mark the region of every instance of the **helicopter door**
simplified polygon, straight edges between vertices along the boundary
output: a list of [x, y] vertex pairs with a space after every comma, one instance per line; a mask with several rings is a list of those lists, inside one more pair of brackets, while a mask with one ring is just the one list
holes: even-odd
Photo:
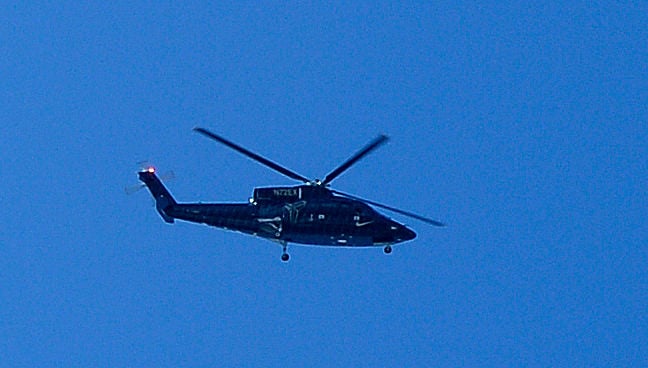
[[306, 201], [299, 201], [292, 203], [288, 203], [284, 205], [282, 212], [282, 222], [284, 230], [292, 225], [295, 225], [299, 221], [300, 211], [303, 210], [306, 205]]

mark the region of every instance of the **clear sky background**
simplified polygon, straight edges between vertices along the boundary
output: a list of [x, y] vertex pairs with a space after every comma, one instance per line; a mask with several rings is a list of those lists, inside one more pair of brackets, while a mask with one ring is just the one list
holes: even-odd
[[[407, 4], [380, 2], [325, 4], [232, 2], [33, 2], [2, 6], [0, 26], [0, 366], [368, 366], [648, 366], [648, 221], [648, 6], [646, 2], [558, 2], [533, 5], [523, 2]], [[291, 181], [191, 131], [194, 126], [204, 126], [309, 177], [320, 178], [381, 132], [392, 140], [333, 182], [335, 188], [445, 221], [447, 228], [436, 228], [390, 213], [417, 231], [419, 237], [384, 256], [382, 249], [290, 247], [291, 262], [280, 262], [281, 248], [268, 241], [188, 223], [164, 224], [145, 190], [127, 197], [122, 188], [136, 183], [137, 161], [151, 160], [160, 172], [175, 171], [176, 179], [167, 186], [180, 201], [246, 201], [255, 186], [292, 185]]]

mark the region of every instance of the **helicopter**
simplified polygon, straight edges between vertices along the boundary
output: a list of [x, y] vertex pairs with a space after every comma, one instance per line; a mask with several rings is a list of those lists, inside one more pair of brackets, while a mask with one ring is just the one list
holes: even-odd
[[376, 211], [374, 206], [412, 218], [434, 226], [443, 227], [443, 223], [403, 210], [332, 189], [330, 183], [353, 165], [387, 141], [388, 136], [380, 135], [373, 140], [322, 179], [309, 179], [232, 142], [204, 128], [194, 127], [194, 131], [226, 146], [251, 159], [290, 178], [303, 183], [299, 185], [282, 187], [255, 187], [252, 196], [247, 203], [178, 203], [156, 174], [156, 168], [149, 166], [138, 172], [138, 178], [154, 197], [156, 210], [165, 222], [170, 223], [180, 220], [203, 224], [271, 240], [282, 246], [281, 260], [286, 263], [290, 258], [287, 249], [288, 243], [321, 246], [346, 247], [382, 247], [385, 254], [392, 253], [392, 245], [414, 239], [417, 234], [404, 225]]

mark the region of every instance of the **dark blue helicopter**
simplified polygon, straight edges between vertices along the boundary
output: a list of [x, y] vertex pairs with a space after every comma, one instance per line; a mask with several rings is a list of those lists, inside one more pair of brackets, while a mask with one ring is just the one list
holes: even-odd
[[330, 183], [355, 163], [387, 141], [387, 137], [382, 134], [321, 180], [310, 180], [203, 128], [198, 127], [193, 130], [223, 144], [264, 165], [304, 184], [290, 187], [269, 187], [255, 188], [253, 194], [248, 203], [178, 203], [157, 176], [153, 167], [148, 167], [138, 173], [139, 178], [149, 190], [155, 199], [157, 210], [166, 223], [173, 223], [176, 219], [208, 225], [261, 237], [277, 242], [283, 247], [282, 261], [288, 261], [287, 244], [292, 243], [323, 246], [352, 247], [362, 247], [381, 246], [386, 254], [392, 253], [392, 245], [416, 238], [416, 234], [405, 226], [377, 212], [372, 206], [386, 209], [437, 226], [444, 226], [443, 223], [412, 213], [330, 189]]

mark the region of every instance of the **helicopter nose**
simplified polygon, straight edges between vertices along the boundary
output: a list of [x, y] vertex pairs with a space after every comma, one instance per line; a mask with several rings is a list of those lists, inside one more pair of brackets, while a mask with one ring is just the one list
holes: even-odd
[[415, 238], [417, 236], [415, 232], [410, 229], [406, 227], [403, 227], [403, 230], [402, 230], [405, 235], [404, 238], [404, 240], [411, 240]]
[[401, 242], [411, 240], [415, 238], [416, 237], [416, 233], [405, 226], [404, 225], [401, 225], [397, 226], [394, 232], [394, 238], [399, 242]]

